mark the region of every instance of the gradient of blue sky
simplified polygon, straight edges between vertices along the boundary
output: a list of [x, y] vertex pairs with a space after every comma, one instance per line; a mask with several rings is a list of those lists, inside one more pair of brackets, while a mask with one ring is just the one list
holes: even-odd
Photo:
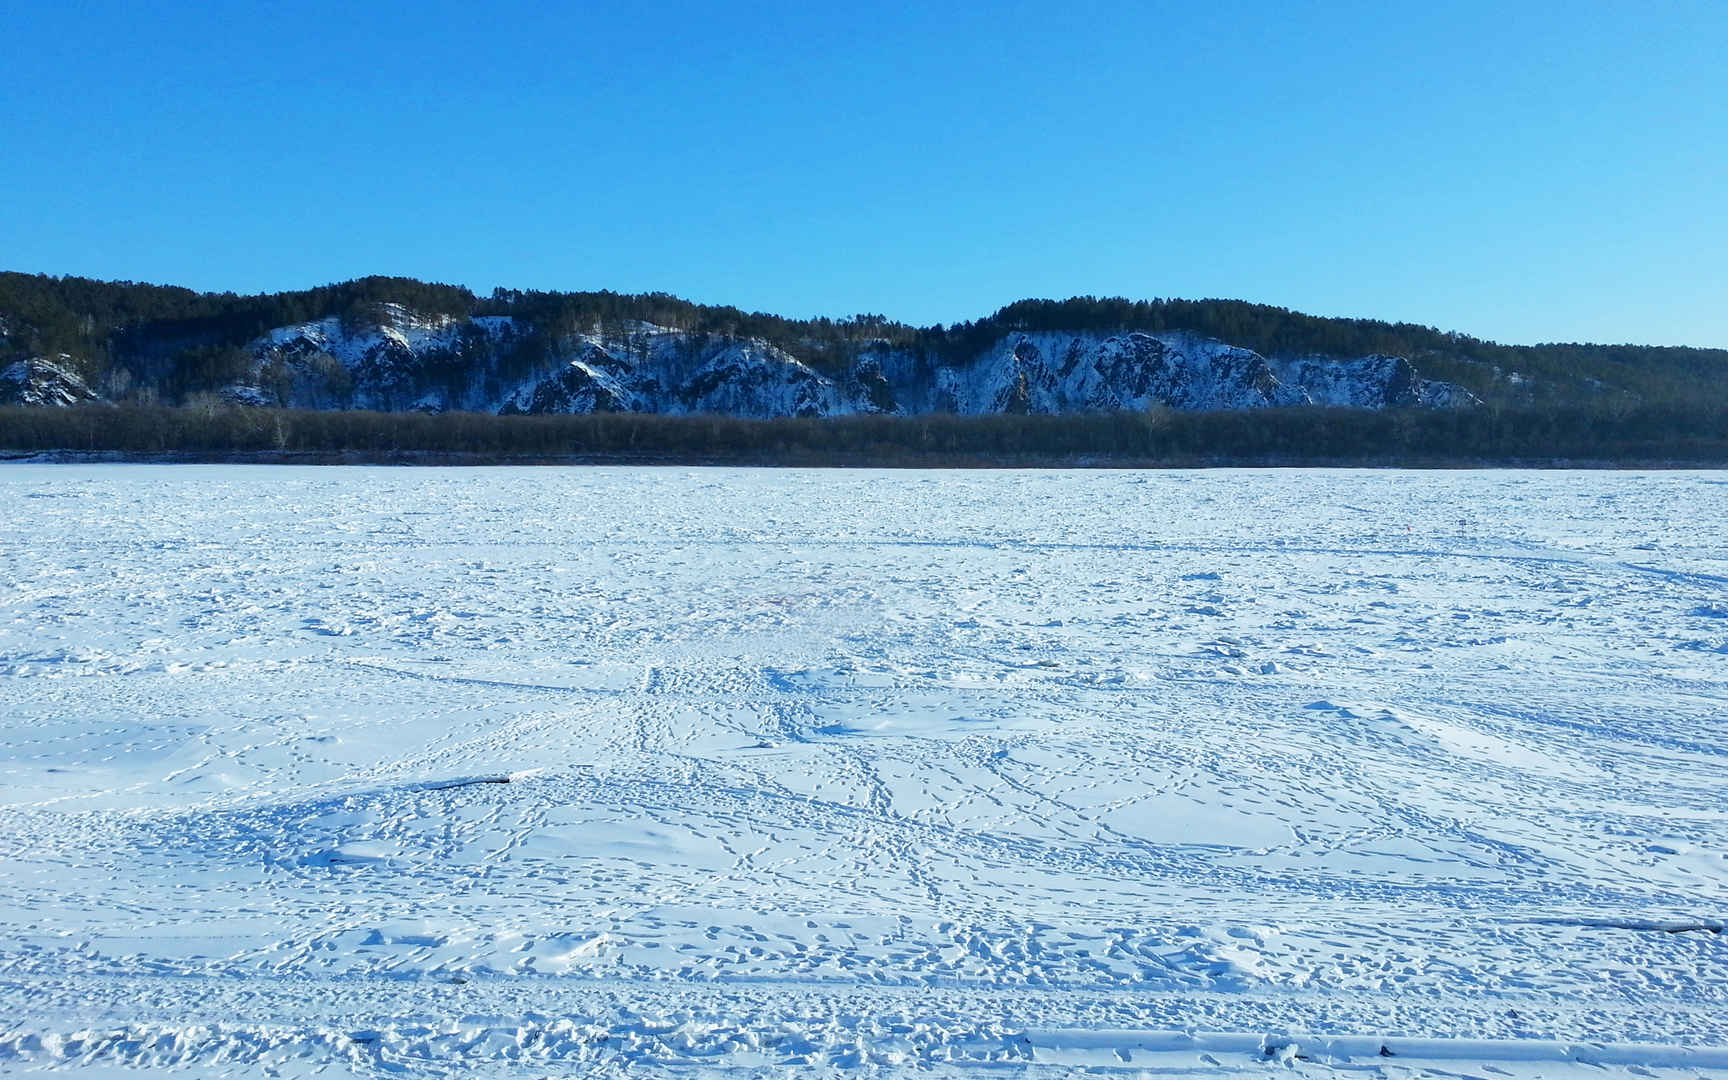
[[663, 291], [795, 316], [873, 311], [920, 324], [976, 317], [1018, 297], [1079, 295], [1238, 297], [1323, 314], [1410, 320], [1508, 341], [1579, 340], [1728, 345], [1728, 5], [1719, 0], [1491, 3], [1115, 2], [871, 5], [615, 3], [135, 3], [16, 0], [1, 13], [0, 268], [252, 291], [294, 288], [378, 272], [492, 287]]

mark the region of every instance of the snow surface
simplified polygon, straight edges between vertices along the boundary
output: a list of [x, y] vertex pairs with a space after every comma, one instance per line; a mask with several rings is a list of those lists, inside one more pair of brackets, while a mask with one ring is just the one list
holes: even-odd
[[1295, 471], [970, 473], [689, 469], [441, 469], [11, 465], [0, 476], [0, 1055], [0, 1071], [121, 1075], [168, 1064], [202, 1075], [754, 1075], [865, 1070], [948, 1076], [1301, 1074], [1728, 1077], [1728, 541], [1728, 486], [1719, 474]]

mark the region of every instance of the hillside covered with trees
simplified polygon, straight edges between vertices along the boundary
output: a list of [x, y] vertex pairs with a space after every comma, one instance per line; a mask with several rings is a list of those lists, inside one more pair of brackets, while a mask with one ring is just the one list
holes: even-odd
[[273, 329], [333, 317], [357, 326], [376, 320], [381, 305], [394, 304], [424, 315], [460, 318], [507, 315], [528, 332], [511, 347], [533, 355], [574, 333], [624, 334], [643, 324], [696, 334], [767, 343], [818, 372], [837, 376], [867, 351], [893, 347], [930, 365], [973, 357], [1014, 332], [1120, 333], [1186, 331], [1271, 357], [1386, 355], [1407, 358], [1427, 377], [1458, 385], [1493, 407], [1632, 406], [1728, 407], [1728, 350], [1627, 345], [1558, 344], [1508, 346], [1416, 324], [1320, 317], [1238, 300], [1080, 298], [1018, 301], [975, 321], [917, 328], [869, 313], [842, 319], [799, 319], [691, 302], [664, 293], [564, 292], [500, 289], [482, 297], [463, 287], [394, 277], [369, 277], [310, 289], [267, 294], [202, 293], [180, 287], [0, 272], [0, 365], [26, 357], [64, 357], [83, 378], [115, 401], [176, 402], [223, 387], [249, 360], [245, 347]]

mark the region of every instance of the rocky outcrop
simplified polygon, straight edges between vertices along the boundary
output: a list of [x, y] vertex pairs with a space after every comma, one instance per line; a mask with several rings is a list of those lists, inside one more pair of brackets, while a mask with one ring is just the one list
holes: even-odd
[[1273, 365], [1282, 381], [1303, 388], [1311, 403], [1321, 405], [1376, 408], [1403, 407], [1453, 408], [1480, 405], [1481, 401], [1472, 393], [1454, 384], [1423, 378], [1407, 358], [1377, 354], [1351, 360], [1315, 355], [1281, 358]]
[[450, 387], [497, 370], [528, 333], [509, 317], [456, 318], [422, 315], [395, 304], [385, 304], [362, 319], [331, 318], [275, 329], [253, 343], [250, 348], [258, 367], [257, 385], [275, 385], [282, 404], [313, 408], [358, 408], [391, 411], [461, 407], [445, 399], [465, 396]]
[[1005, 413], [1051, 414], [1077, 412], [1140, 411], [1155, 405], [1194, 410], [1234, 409], [1306, 403], [1302, 390], [1281, 383], [1264, 358], [1254, 352], [1196, 335], [1177, 333], [1068, 334], [1047, 332], [1014, 334], [1002, 339], [982, 357], [943, 380], [954, 389], [956, 411], [964, 413]]
[[576, 414], [624, 411], [629, 404], [630, 394], [618, 380], [630, 370], [597, 346], [590, 346], [581, 357], [572, 360], [563, 369], [523, 384], [504, 401], [497, 411], [502, 415]]
[[[661, 413], [778, 417], [816, 417], [863, 413], [1053, 414], [1140, 411], [1156, 407], [1186, 410], [1230, 410], [1313, 404], [1372, 408], [1468, 406], [1479, 402], [1458, 386], [1423, 378], [1407, 358], [1377, 355], [1353, 358], [1312, 355], [1273, 357], [1189, 332], [1016, 332], [1003, 335], [974, 355], [957, 356], [881, 343], [861, 345], [848, 359], [809, 348], [821, 370], [777, 343], [645, 324], [556, 334], [508, 316], [461, 318], [427, 315], [387, 303], [356, 316], [333, 317], [274, 329], [249, 343], [241, 374], [217, 394], [231, 404], [306, 408], [491, 412], [503, 414]], [[15, 363], [0, 378], [0, 394], [13, 403], [66, 405], [96, 399], [68, 365], [36, 358]]]
[[72, 357], [62, 353], [54, 360], [38, 357], [31, 357], [15, 361], [0, 369], [0, 405], [47, 407], [67, 407], [100, 401], [99, 397], [72, 368]]

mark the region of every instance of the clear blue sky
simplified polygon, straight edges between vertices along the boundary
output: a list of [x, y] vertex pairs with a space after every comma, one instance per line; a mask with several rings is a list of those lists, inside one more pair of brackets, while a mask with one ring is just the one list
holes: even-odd
[[886, 7], [808, 3], [206, 3], [13, 0], [1, 13], [0, 268], [272, 291], [385, 272], [491, 288], [656, 290], [795, 316], [876, 312], [920, 324], [978, 317], [1015, 298], [1082, 294], [1245, 298], [1322, 314], [1405, 319], [1508, 341], [1581, 340], [1728, 346], [1728, 3], [1718, 0], [1463, 2], [923, 3]]

